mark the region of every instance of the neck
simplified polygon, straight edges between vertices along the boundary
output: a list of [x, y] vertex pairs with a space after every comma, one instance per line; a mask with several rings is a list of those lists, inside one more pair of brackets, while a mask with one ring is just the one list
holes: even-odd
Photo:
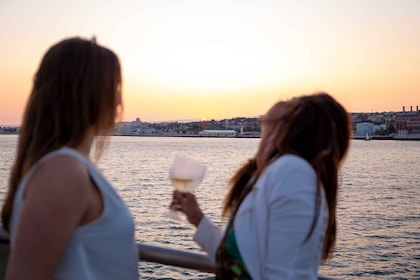
[[80, 145], [76, 146], [75, 149], [86, 157], [89, 157], [91, 146], [93, 142], [94, 136], [93, 131], [91, 130], [89, 130], [83, 140]]

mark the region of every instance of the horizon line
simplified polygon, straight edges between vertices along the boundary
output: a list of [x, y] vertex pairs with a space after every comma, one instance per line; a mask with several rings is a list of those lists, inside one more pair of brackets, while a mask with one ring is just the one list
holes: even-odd
[[[263, 114], [256, 116], [250, 116], [246, 117], [244, 116], [239, 117], [223, 118], [217, 118], [195, 119], [185, 119], [175, 120], [153, 121], [143, 121], [138, 117], [133, 120], [125, 120], [117, 122], [116, 123], [132, 122], [139, 118], [141, 122], [146, 123], [170, 123], [179, 122], [184, 123], [191, 122], [212, 121], [212, 120], [217, 121], [227, 120], [231, 119], [242, 118], [257, 118]], [[406, 112], [404, 113], [415, 112], [420, 112], [416, 110], [405, 110], [403, 111], [387, 111], [377, 112], [379, 111], [373, 112], [347, 112], [350, 114], [371, 114], [390, 113], [399, 113]], [[0, 127], [3, 126], [14, 127], [18, 127], [22, 124], [1, 124], [0, 122]]]

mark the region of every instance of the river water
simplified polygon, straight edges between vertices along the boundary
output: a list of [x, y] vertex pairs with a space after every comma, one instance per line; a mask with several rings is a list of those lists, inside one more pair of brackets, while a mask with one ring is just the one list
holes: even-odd
[[[374, 141], [353, 140], [340, 176], [341, 187], [339, 195], [338, 214], [338, 231], [336, 251], [332, 259], [320, 268], [320, 275], [340, 279], [420, 279], [420, 141]], [[99, 167], [124, 199], [135, 217], [137, 241], [149, 245], [201, 252], [200, 248], [191, 240], [193, 229], [190, 225], [170, 220], [158, 214], [170, 203], [172, 188], [168, 179], [168, 169], [175, 155], [184, 155], [200, 161], [207, 165], [207, 173], [202, 183], [195, 192], [203, 210], [211, 219], [223, 227], [224, 223], [220, 217], [222, 200], [226, 192], [226, 182], [237, 168], [255, 153], [260, 139], [223, 138], [115, 137], [111, 137], [109, 148], [99, 163]], [[158, 264], [141, 262], [139, 266], [142, 279], [213, 279], [212, 275]], [[16, 146], [17, 135], [0, 135], [0, 201], [4, 197], [11, 164], [13, 160]]]

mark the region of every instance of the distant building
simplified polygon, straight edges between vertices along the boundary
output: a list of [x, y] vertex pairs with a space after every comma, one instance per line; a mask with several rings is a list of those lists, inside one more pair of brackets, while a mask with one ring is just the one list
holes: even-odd
[[156, 129], [154, 128], [142, 128], [137, 130], [138, 134], [143, 135], [155, 135], [156, 133]]
[[375, 126], [374, 123], [370, 123], [365, 122], [361, 123], [357, 123], [356, 125], [356, 129], [355, 136], [360, 137], [365, 137], [367, 133], [367, 135], [371, 136], [373, 135], [375, 130]]
[[237, 133], [235, 130], [203, 130], [199, 132], [199, 135], [205, 137], [236, 137]]
[[385, 123], [385, 117], [383, 115], [379, 114], [373, 114], [375, 115], [371, 115], [367, 117], [368, 121], [377, 124], [381, 123]]
[[261, 132], [255, 131], [251, 131], [249, 132], [244, 132], [237, 134], [237, 137], [240, 138], [260, 138], [261, 136]]
[[397, 137], [420, 137], [420, 115], [419, 108], [420, 107], [416, 106], [416, 111], [413, 111], [412, 107], [410, 107], [410, 111], [405, 111], [405, 107], [403, 107], [403, 111], [398, 113], [396, 113], [396, 118], [395, 122], [396, 134]]
[[18, 134], [19, 132], [20, 127], [12, 126], [13, 127], [7, 126], [3, 126], [5, 127], [0, 126], [0, 134]]

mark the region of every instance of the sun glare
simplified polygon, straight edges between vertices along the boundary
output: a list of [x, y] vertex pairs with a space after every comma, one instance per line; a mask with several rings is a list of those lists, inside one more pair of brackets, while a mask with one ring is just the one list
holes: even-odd
[[161, 79], [171, 86], [186, 90], [190, 89], [207, 91], [212, 90], [229, 90], [258, 85], [264, 77], [260, 74], [267, 68], [265, 61], [259, 57], [253, 54], [237, 48], [220, 44], [212, 44], [198, 43], [196, 44], [189, 44], [175, 48], [165, 55], [154, 61], [152, 71], [159, 74], [159, 79]]
[[[225, 3], [222, 10], [211, 5], [197, 4], [193, 13], [186, 13], [185, 9], [194, 9], [189, 6], [175, 5], [162, 8], [158, 11], [150, 10], [143, 16], [142, 21], [148, 22], [136, 35], [131, 35], [132, 41], [130, 45], [120, 46], [123, 52], [131, 55], [124, 62], [125, 66], [137, 81], [142, 81], [152, 87], [158, 86], [162, 88], [179, 90], [189, 92], [208, 94], [215, 94], [229, 91], [272, 86], [287, 82], [301, 75], [305, 59], [300, 52], [302, 44], [299, 34], [291, 34], [290, 28], [278, 24], [276, 16], [266, 9], [260, 9], [247, 5], [234, 5]], [[264, 31], [266, 25], [278, 25], [279, 32], [273, 38], [272, 33]], [[139, 19], [126, 19], [125, 25], [134, 22]], [[128, 34], [120, 32], [122, 38]], [[138, 49], [143, 49], [144, 53], [139, 53]], [[146, 69], [141, 65], [148, 65]], [[180, 18], [179, 14], [185, 15]], [[283, 39], [288, 36], [288, 40]]]
[[[287, 82], [297, 77], [299, 63], [296, 63], [297, 58], [289, 55], [290, 51], [281, 50], [274, 56], [271, 54], [261, 52], [253, 52], [248, 49], [220, 43], [189, 43], [177, 46], [173, 46], [165, 52], [157, 53], [149, 58], [147, 72], [136, 71], [136, 76], [148, 81], [151, 85], [155, 84], [165, 88], [174, 88], [185, 91], [214, 92], [223, 92], [231, 90], [238, 90], [270, 86], [281, 84], [283, 82]], [[127, 63], [137, 63], [132, 60]], [[136, 68], [133, 64], [132, 68]]]

